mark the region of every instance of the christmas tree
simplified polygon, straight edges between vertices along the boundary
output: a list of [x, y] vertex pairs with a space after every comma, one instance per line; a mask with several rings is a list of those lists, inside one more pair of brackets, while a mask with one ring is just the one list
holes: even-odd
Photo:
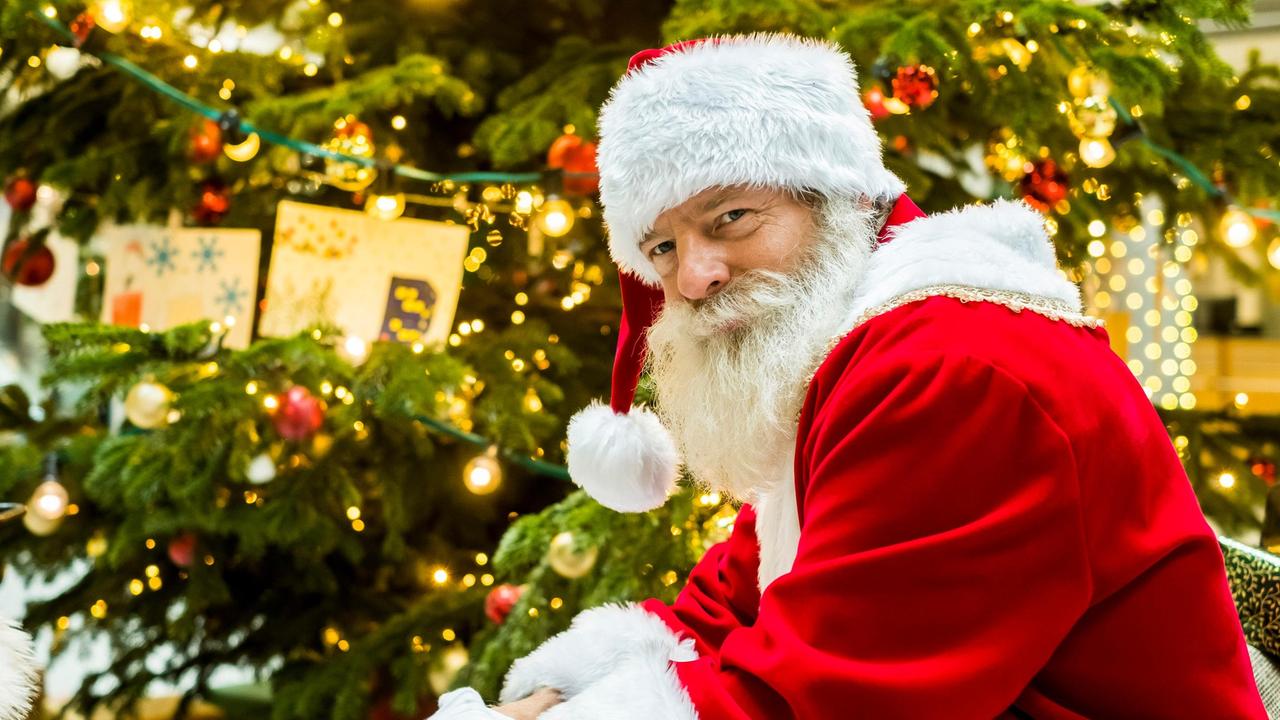
[[[398, 335], [378, 342], [326, 321], [236, 347], [224, 317], [159, 329], [95, 323], [46, 324], [50, 360], [42, 399], [6, 387], [0, 499], [30, 501], [26, 526], [0, 528], [6, 563], [23, 577], [46, 577], [74, 565], [86, 571], [68, 590], [28, 607], [27, 627], [53, 629], [59, 648], [73, 635], [107, 634], [114, 652], [110, 669], [88, 679], [71, 703], [81, 709], [135, 702], [157, 678], [187, 686], [186, 700], [214, 695], [210, 675], [224, 665], [254, 669], [270, 686], [273, 718], [423, 714], [450, 684], [467, 683], [494, 699], [508, 665], [567, 624], [577, 611], [609, 601], [674, 596], [698, 556], [728, 533], [735, 511], [730, 499], [690, 487], [657, 512], [621, 516], [574, 492], [564, 469], [563, 425], [572, 412], [606, 391], [620, 302], [593, 196], [595, 112], [635, 50], [717, 33], [783, 30], [838, 41], [858, 62], [864, 98], [885, 140], [887, 163], [927, 211], [998, 197], [1023, 197], [1043, 211], [1063, 268], [1082, 283], [1096, 313], [1140, 312], [1115, 285], [1132, 242], [1171, 280], [1197, 257], [1225, 257], [1244, 281], [1276, 283], [1274, 268], [1240, 259], [1246, 245], [1280, 267], [1270, 188], [1280, 187], [1278, 70], [1257, 65], [1237, 76], [1208, 47], [1197, 21], [1245, 22], [1241, 3], [1018, 4], [699, 2], [529, 5], [505, 2], [185, 2], [105, 0], [93, 2], [12, 3], [0, 10], [0, 62], [15, 104], [0, 120], [0, 169], [13, 215], [4, 255], [5, 274], [16, 285], [39, 286], [53, 273], [52, 235], [80, 242], [77, 307], [85, 318], [103, 317], [103, 257], [94, 241], [111, 226], [167, 223], [261, 231], [257, 317], [280, 311], [267, 280], [291, 269], [267, 264], [282, 243], [282, 200], [365, 212], [389, 227], [416, 217], [468, 229], [457, 315], [436, 344]], [[1273, 421], [1197, 406], [1185, 385], [1195, 296], [1177, 289], [1170, 318], [1134, 321], [1176, 330], [1159, 362], [1130, 364], [1166, 415], [1207, 513], [1225, 529], [1254, 528], [1279, 455]]]

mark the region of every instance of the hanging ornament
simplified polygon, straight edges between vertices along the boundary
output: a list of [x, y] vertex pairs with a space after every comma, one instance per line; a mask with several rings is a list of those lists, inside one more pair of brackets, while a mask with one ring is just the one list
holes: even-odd
[[223, 140], [222, 132], [217, 122], [206, 119], [194, 126], [190, 134], [189, 155], [193, 162], [202, 164], [214, 161], [222, 151]]
[[929, 107], [938, 96], [937, 87], [937, 77], [935, 71], [929, 66], [919, 64], [898, 68], [895, 76], [892, 81], [893, 96], [912, 108], [923, 109]]
[[548, 166], [553, 169], [561, 169], [566, 173], [582, 174], [579, 176], [566, 176], [563, 180], [563, 189], [569, 195], [590, 195], [598, 190], [598, 169], [596, 163], [596, 145], [575, 134], [565, 133], [555, 140], [549, 149], [547, 159]]
[[892, 114], [885, 104], [886, 99], [883, 90], [877, 86], [873, 86], [864, 92], [862, 99], [870, 114], [872, 121], [878, 121], [890, 116]]
[[81, 68], [82, 53], [76, 48], [61, 46], [55, 46], [46, 53], [44, 64], [50, 75], [59, 80], [65, 80], [70, 78]]
[[1275, 485], [1277, 478], [1277, 463], [1264, 457], [1256, 456], [1249, 460], [1250, 469], [1253, 474], [1263, 480], [1268, 487]]
[[74, 45], [78, 48], [83, 47], [88, 40], [93, 30], [96, 26], [96, 22], [93, 15], [87, 12], [81, 12], [69, 23], [68, 28], [75, 37]]
[[130, 4], [127, 0], [99, 0], [90, 4], [88, 11], [98, 26], [113, 34], [119, 33], [128, 27], [131, 9]]
[[239, 111], [233, 108], [227, 110], [220, 115], [217, 123], [221, 136], [222, 148], [227, 157], [237, 162], [246, 162], [254, 157], [260, 149], [261, 140], [257, 133], [246, 133], [242, 126], [242, 121]]
[[1081, 99], [1094, 95], [1105, 97], [1110, 95], [1111, 88], [1109, 82], [1104, 75], [1097, 73], [1090, 68], [1082, 65], [1075, 68], [1069, 73], [1067, 78], [1068, 88], [1073, 97]]
[[230, 194], [224, 183], [216, 179], [203, 181], [200, 187], [200, 193], [197, 203], [192, 209], [192, 214], [197, 223], [207, 226], [219, 224], [229, 211], [230, 205]]
[[1026, 201], [1043, 212], [1046, 212], [1067, 196], [1069, 179], [1066, 173], [1049, 157], [1031, 162], [1020, 182], [1020, 189]]
[[1080, 143], [1079, 152], [1082, 161], [1087, 166], [1093, 168], [1100, 168], [1108, 166], [1115, 160], [1116, 153], [1112, 144], [1107, 138], [1083, 138]]
[[7, 278], [20, 285], [31, 287], [42, 285], [50, 279], [54, 273], [56, 265], [55, 257], [49, 247], [43, 243], [33, 247], [30, 238], [23, 237], [16, 240], [6, 249], [0, 262], [0, 269]]
[[550, 237], [561, 237], [568, 233], [573, 226], [575, 217], [574, 209], [568, 201], [553, 195], [548, 197], [542, 206], [535, 220], [538, 229], [544, 234]]
[[540, 397], [533, 387], [528, 387], [523, 400], [523, 407], [526, 412], [533, 413], [539, 413], [544, 407]]
[[1086, 138], [1108, 138], [1114, 131], [1117, 123], [1118, 113], [1105, 96], [1092, 95], [1081, 99], [1075, 100], [1072, 106], [1072, 111], [1069, 116], [1069, 122], [1073, 131], [1077, 137]]
[[523, 592], [523, 587], [511, 584], [501, 584], [492, 588], [487, 595], [484, 604], [484, 611], [487, 618], [497, 625], [501, 625], [522, 596]]
[[190, 568], [194, 561], [197, 538], [193, 533], [185, 532], [171, 538], [167, 545], [167, 555], [173, 564], [181, 568]]
[[594, 566], [598, 556], [598, 548], [594, 547], [585, 548], [580, 550], [576, 548], [576, 539], [572, 532], [566, 531], [558, 534], [551, 541], [547, 556], [549, 565], [558, 574], [568, 579], [578, 579], [589, 573]]
[[[372, 158], [374, 154], [374, 144], [372, 140], [372, 132], [367, 124], [360, 121], [353, 115], [348, 115], [334, 122], [334, 135], [323, 145], [328, 151], [358, 158]], [[377, 171], [374, 166], [329, 158], [325, 158], [325, 176], [328, 183], [338, 188], [352, 192], [360, 191], [369, 186], [377, 176]]]
[[137, 427], [144, 429], [155, 429], [168, 424], [170, 407], [173, 397], [172, 391], [162, 384], [152, 381], [143, 381], [134, 385], [128, 392], [125, 399], [125, 413], [128, 420]]
[[308, 439], [322, 426], [324, 417], [324, 404], [312, 395], [305, 386], [295, 385], [288, 390], [272, 418], [276, 430], [284, 439], [298, 441]]
[[1222, 216], [1219, 227], [1223, 238], [1226, 244], [1234, 248], [1242, 248], [1252, 244], [1257, 237], [1257, 228], [1251, 216], [1238, 207], [1232, 206]]
[[28, 212], [34, 205], [37, 198], [37, 188], [35, 183], [23, 174], [12, 178], [6, 183], [5, 192], [5, 200], [15, 212]]
[[271, 455], [267, 452], [262, 452], [250, 460], [245, 471], [245, 477], [251, 484], [260, 485], [268, 483], [275, 479], [277, 472], [277, 466]]
[[46, 521], [58, 521], [66, 515], [69, 503], [69, 495], [66, 489], [58, 479], [57, 472], [57, 458], [55, 454], [50, 453], [45, 456], [45, 471], [44, 480], [35, 489], [26, 504], [28, 516], [34, 515]]
[[501, 465], [497, 458], [498, 450], [496, 446], [490, 446], [485, 452], [471, 459], [466, 465], [463, 472], [464, 478], [464, 484], [468, 490], [474, 494], [483, 496], [495, 492], [501, 484], [503, 474]]
[[460, 670], [470, 662], [469, 652], [462, 643], [454, 643], [436, 654], [428, 670], [428, 681], [433, 692], [438, 696], [447, 692]]

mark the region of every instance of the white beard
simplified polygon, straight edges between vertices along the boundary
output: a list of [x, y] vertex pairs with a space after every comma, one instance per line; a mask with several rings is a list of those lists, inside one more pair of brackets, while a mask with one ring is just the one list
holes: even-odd
[[648, 332], [649, 360], [656, 388], [657, 412], [675, 440], [687, 470], [699, 484], [744, 501], [772, 488], [784, 476], [793, 456], [798, 417], [811, 376], [828, 352], [830, 341], [842, 330], [873, 246], [880, 213], [852, 198], [827, 198], [817, 204], [815, 238], [793, 270], [785, 273], [760, 270], [747, 271], [698, 306], [685, 302], [669, 303]]

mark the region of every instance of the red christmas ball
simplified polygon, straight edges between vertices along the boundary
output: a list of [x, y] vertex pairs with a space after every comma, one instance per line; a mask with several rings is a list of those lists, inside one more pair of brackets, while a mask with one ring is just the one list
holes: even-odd
[[190, 567], [194, 561], [197, 538], [193, 533], [186, 532], [169, 539], [166, 553], [175, 566], [185, 568]]
[[197, 222], [203, 225], [213, 225], [218, 223], [225, 217], [230, 207], [230, 194], [222, 181], [210, 180], [202, 183], [199, 198], [192, 212]]
[[322, 426], [324, 417], [324, 404], [313, 396], [307, 388], [302, 386], [293, 386], [285, 394], [273, 417], [273, 423], [278, 433], [286, 439], [297, 441], [309, 438]]
[[193, 128], [190, 137], [190, 157], [194, 163], [207, 163], [216, 159], [221, 153], [223, 143], [221, 130], [217, 122], [210, 120], [205, 120]]
[[581, 177], [565, 175], [563, 186], [566, 193], [578, 195], [586, 195], [596, 192], [598, 185], [598, 168], [596, 162], [596, 144], [587, 141], [580, 136], [567, 133], [557, 138], [548, 150], [547, 163], [551, 169], [562, 169], [567, 173], [583, 173]]
[[912, 108], [925, 109], [937, 98], [937, 79], [935, 71], [928, 65], [916, 65], [900, 67], [892, 81], [893, 96]]
[[1066, 173], [1049, 157], [1030, 163], [1030, 167], [1020, 182], [1020, 189], [1026, 201], [1043, 212], [1048, 211], [1067, 196], [1069, 188], [1069, 179]]
[[1250, 459], [1250, 469], [1253, 474], [1263, 480], [1268, 487], [1272, 486], [1276, 483], [1277, 477], [1277, 463], [1264, 457], [1255, 457]]
[[865, 91], [862, 99], [870, 114], [872, 120], [877, 121], [887, 117], [892, 114], [884, 105], [885, 96], [882, 89], [878, 87], [873, 87]]
[[5, 199], [14, 211], [19, 212], [29, 211], [35, 203], [37, 196], [36, 184], [23, 175], [11, 179], [5, 186]]
[[523, 594], [523, 587], [511, 584], [503, 584], [493, 587], [485, 598], [484, 610], [487, 617], [496, 624], [502, 624]]
[[5, 276], [20, 285], [29, 286], [39, 286], [48, 281], [55, 271], [55, 258], [51, 250], [44, 244], [31, 248], [29, 238], [21, 238], [16, 240], [5, 250], [0, 266]]
[[93, 15], [88, 12], [82, 12], [73, 19], [68, 26], [70, 30], [76, 38], [75, 44], [77, 48], [83, 46], [89, 37], [96, 25], [96, 21]]

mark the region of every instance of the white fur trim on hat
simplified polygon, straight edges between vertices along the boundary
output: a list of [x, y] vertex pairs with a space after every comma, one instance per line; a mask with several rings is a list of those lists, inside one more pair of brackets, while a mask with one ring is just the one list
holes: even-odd
[[674, 489], [677, 481], [678, 457], [674, 442], [655, 414], [646, 408], [634, 407], [626, 414], [615, 413], [608, 405], [594, 402], [573, 416], [567, 430], [568, 445], [567, 464], [571, 479], [602, 505], [621, 512], [644, 512], [661, 506]]
[[654, 285], [659, 275], [637, 246], [660, 214], [708, 188], [735, 184], [813, 190], [826, 194], [852, 193], [889, 201], [905, 190], [902, 181], [883, 166], [880, 139], [859, 96], [855, 69], [849, 56], [832, 43], [784, 34], [756, 34], [715, 38], [665, 54], [626, 74], [613, 89], [599, 116], [598, 164], [600, 175], [600, 196], [614, 260], [622, 267]]
[[26, 717], [37, 689], [37, 668], [29, 636], [9, 620], [0, 617], [0, 720], [20, 720]]

